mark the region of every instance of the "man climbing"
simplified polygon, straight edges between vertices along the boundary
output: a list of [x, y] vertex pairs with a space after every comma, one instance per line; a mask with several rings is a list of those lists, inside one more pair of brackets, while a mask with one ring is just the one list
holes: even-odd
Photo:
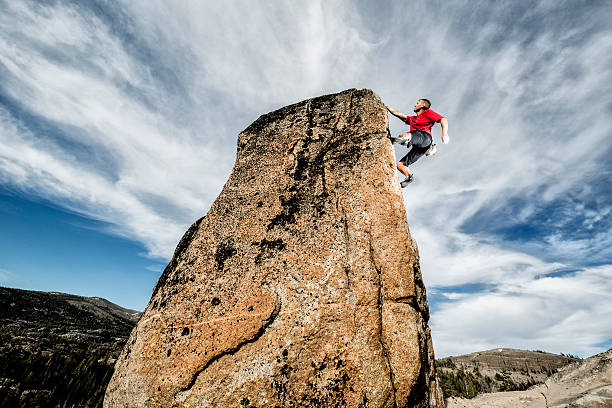
[[437, 122], [441, 123], [442, 131], [442, 140], [446, 145], [449, 141], [449, 137], [447, 133], [448, 127], [448, 123], [446, 118], [430, 109], [431, 103], [428, 99], [419, 99], [413, 109], [417, 116], [407, 116], [387, 105], [384, 105], [390, 113], [399, 118], [410, 125], [410, 131], [404, 133], [398, 137], [390, 137], [393, 143], [397, 143], [407, 146], [409, 149], [408, 153], [397, 163], [397, 169], [407, 177], [400, 184], [402, 188], [406, 186], [415, 179], [407, 167], [412, 164], [425, 154], [428, 156], [435, 153], [436, 148], [431, 135], [431, 128]]

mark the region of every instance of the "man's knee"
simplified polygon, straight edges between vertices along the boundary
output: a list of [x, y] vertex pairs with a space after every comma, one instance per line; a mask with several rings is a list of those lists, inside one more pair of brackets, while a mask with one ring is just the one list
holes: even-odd
[[397, 168], [400, 169], [404, 167], [406, 167], [405, 162], [401, 161], [397, 162]]
[[412, 136], [410, 132], [406, 132], [401, 135], [402, 138], [406, 138], [410, 140]]

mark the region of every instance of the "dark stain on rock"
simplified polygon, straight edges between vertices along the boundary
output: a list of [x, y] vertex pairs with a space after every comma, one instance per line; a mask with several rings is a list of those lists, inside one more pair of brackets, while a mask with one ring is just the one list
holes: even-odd
[[224, 241], [220, 242], [215, 252], [215, 259], [218, 271], [222, 272], [224, 267], [225, 261], [235, 255], [237, 252], [234, 246], [234, 242], [231, 238]]
[[364, 394], [362, 400], [359, 405], [358, 408], [367, 408], [368, 406], [369, 401], [367, 397], [368, 396]]
[[[315, 381], [306, 385], [310, 391], [298, 406], [319, 407], [348, 407], [345, 398], [349, 391], [355, 392], [350, 382], [351, 378], [345, 371], [345, 362], [340, 359], [339, 356], [333, 357], [329, 356], [317, 363], [311, 361], [311, 366], [314, 371]], [[328, 372], [322, 375], [321, 371], [326, 370], [333, 370], [333, 374]], [[365, 399], [365, 405], [358, 405], [361, 407], [366, 408], [368, 403], [367, 398]]]
[[258, 244], [260, 248], [267, 250], [283, 250], [287, 247], [286, 246], [285, 242], [281, 239], [271, 240], [265, 238]]
[[301, 195], [296, 193], [288, 197], [281, 196], [280, 199], [282, 208], [281, 213], [274, 217], [270, 222], [267, 227], [267, 231], [272, 230], [276, 226], [284, 226], [288, 224], [292, 224], [296, 222], [295, 216], [300, 210], [303, 199]]
[[255, 241], [250, 244], [259, 247], [259, 252], [255, 259], [255, 263], [260, 264], [264, 257], [272, 254], [278, 251], [283, 251], [286, 247], [286, 243], [281, 239], [269, 240], [265, 238], [261, 241]]
[[327, 191], [324, 191], [320, 194], [314, 195], [310, 195], [307, 201], [305, 193], [296, 192], [287, 197], [282, 195], [280, 198], [282, 208], [281, 212], [270, 221], [267, 227], [267, 231], [272, 230], [275, 226], [287, 227], [288, 225], [296, 223], [296, 215], [306, 208], [313, 209], [315, 217], [319, 217], [325, 213], [325, 207], [330, 196]]

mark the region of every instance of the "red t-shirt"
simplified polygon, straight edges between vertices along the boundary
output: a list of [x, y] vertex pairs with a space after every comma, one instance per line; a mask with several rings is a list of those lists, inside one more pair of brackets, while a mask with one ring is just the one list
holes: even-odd
[[426, 109], [417, 116], [407, 116], [405, 122], [410, 125], [410, 131], [417, 130], [425, 131], [431, 135], [431, 128], [435, 123], [440, 121], [444, 117], [430, 109]]

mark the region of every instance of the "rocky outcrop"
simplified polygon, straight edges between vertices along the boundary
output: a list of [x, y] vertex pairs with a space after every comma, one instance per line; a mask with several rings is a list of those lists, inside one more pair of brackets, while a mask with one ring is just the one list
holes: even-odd
[[315, 98], [263, 115], [239, 135], [237, 159], [229, 180], [206, 216], [193, 224], [185, 234], [155, 288], [149, 304], [120, 357], [105, 397], [104, 407], [152, 406], [229, 407], [442, 407], [442, 395], [436, 381], [425, 291], [421, 276], [416, 245], [409, 233], [403, 201], [395, 173], [393, 149], [388, 137], [388, 119], [381, 100], [369, 90], [349, 90], [342, 93]]
[[556, 373], [547, 378], [543, 384], [535, 386], [525, 391], [489, 393], [480, 395], [473, 399], [448, 398], [448, 408], [607, 408], [612, 407], [612, 349], [586, 359], [577, 361], [562, 368]]
[[578, 358], [539, 351], [533, 351], [504, 348], [491, 349], [459, 356], [452, 356], [437, 360], [436, 364], [439, 382], [445, 397], [457, 397], [472, 398], [481, 393], [490, 393], [500, 391], [512, 391], [525, 390], [536, 384], [543, 383], [549, 376], [568, 364], [579, 361]]

